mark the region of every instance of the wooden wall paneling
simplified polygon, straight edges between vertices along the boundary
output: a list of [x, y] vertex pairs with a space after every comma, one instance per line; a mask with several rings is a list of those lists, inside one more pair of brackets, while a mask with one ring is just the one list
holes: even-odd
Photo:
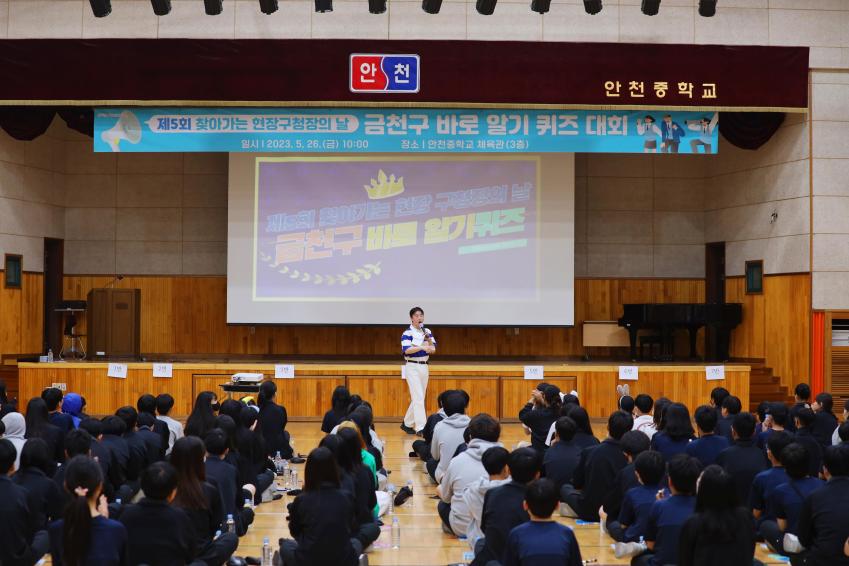
[[22, 289], [7, 289], [0, 281], [0, 312], [2, 315], [0, 322], [0, 353], [13, 354], [21, 353], [21, 326], [22, 322], [21, 317]]
[[726, 302], [743, 303], [743, 318], [741, 324], [734, 329], [731, 336], [730, 352], [732, 357], [739, 358], [766, 358], [764, 325], [765, 321], [765, 294], [745, 294], [745, 277], [727, 277], [726, 282]]
[[[409, 394], [406, 382], [400, 378], [400, 373], [397, 377], [383, 376], [348, 376], [347, 385], [352, 394], [358, 394], [371, 403], [376, 417], [397, 419], [404, 416], [409, 404]], [[433, 400], [426, 399], [426, 410], [428, 414], [436, 411], [435, 396]]]
[[42, 273], [24, 273], [22, 284], [21, 323], [21, 338], [20, 353], [38, 353], [42, 352], [43, 336], [43, 327], [44, 303], [43, 299], [44, 285], [44, 278]]
[[[468, 377], [431, 377], [429, 380], [425, 404], [428, 409], [429, 414], [438, 408], [437, 397], [441, 392], [451, 389], [463, 389], [470, 395], [470, 403], [466, 412], [470, 417], [480, 413], [486, 413], [497, 418], [499, 401], [498, 388], [498, 378], [493, 376], [484, 378]], [[409, 396], [407, 392], [406, 400], [409, 404]]]
[[764, 325], [765, 333], [764, 337], [767, 365], [775, 368], [775, 373], [781, 377], [781, 383], [791, 390], [796, 383], [810, 381], [811, 299], [811, 278], [809, 274], [797, 274], [774, 277], [764, 277], [764, 293], [766, 304]]

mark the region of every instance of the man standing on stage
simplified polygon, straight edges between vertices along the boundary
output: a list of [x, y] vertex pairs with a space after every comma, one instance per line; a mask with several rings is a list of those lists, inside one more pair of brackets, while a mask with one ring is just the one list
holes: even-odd
[[413, 307], [409, 313], [411, 324], [409, 328], [404, 331], [401, 338], [401, 349], [406, 361], [404, 373], [410, 391], [411, 401], [401, 426], [402, 430], [409, 434], [421, 434], [426, 422], [425, 397], [429, 375], [428, 364], [429, 356], [435, 352], [436, 342], [430, 330], [424, 327], [424, 318], [423, 309], [419, 307]]

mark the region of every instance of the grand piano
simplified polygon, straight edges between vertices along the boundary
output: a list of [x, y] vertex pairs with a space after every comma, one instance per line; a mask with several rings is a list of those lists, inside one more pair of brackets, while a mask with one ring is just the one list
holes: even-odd
[[661, 360], [673, 360], [673, 345], [672, 334], [675, 329], [685, 329], [689, 332], [690, 358], [696, 358], [696, 339], [698, 331], [701, 327], [706, 327], [706, 335], [711, 337], [705, 350], [707, 360], [716, 361], [727, 361], [729, 357], [729, 348], [730, 332], [742, 321], [742, 305], [738, 303], [712, 304], [664, 303], [660, 304], [625, 304], [622, 318], [618, 319], [618, 325], [626, 328], [629, 334], [631, 359], [636, 360], [637, 335], [640, 329], [652, 329], [661, 336]]

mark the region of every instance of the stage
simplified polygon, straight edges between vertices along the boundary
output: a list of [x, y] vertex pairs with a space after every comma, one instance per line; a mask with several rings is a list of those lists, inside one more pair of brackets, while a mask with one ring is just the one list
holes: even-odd
[[[748, 407], [750, 391], [750, 365], [733, 363], [725, 365], [725, 380], [707, 380], [705, 367], [712, 364], [660, 363], [630, 364], [639, 366], [638, 380], [620, 381], [619, 365], [612, 362], [569, 362], [545, 363], [537, 361], [501, 363], [491, 362], [435, 362], [431, 363], [426, 405], [428, 412], [436, 412], [436, 396], [445, 389], [465, 389], [471, 397], [469, 415], [484, 411], [505, 421], [515, 421], [531, 390], [540, 380], [524, 380], [524, 365], [544, 365], [544, 381], [558, 386], [564, 392], [575, 390], [591, 417], [605, 417], [617, 407], [616, 384], [630, 383], [631, 394], [648, 393], [655, 399], [662, 396], [684, 403], [691, 409], [708, 402], [710, 389], [721, 385], [741, 399], [744, 407]], [[25, 400], [40, 395], [42, 390], [55, 384], [64, 384], [66, 391], [79, 393], [87, 400], [86, 412], [93, 415], [111, 414], [122, 405], [135, 405], [139, 395], [170, 393], [176, 400], [172, 415], [178, 418], [189, 415], [195, 395], [208, 389], [224, 399], [226, 393], [218, 386], [229, 381], [232, 374], [239, 372], [263, 373], [267, 379], [274, 379], [275, 363], [254, 363], [174, 362], [172, 378], [153, 378], [153, 363], [127, 363], [126, 379], [107, 377], [107, 362], [54, 362], [50, 363], [20, 363], [19, 368], [19, 396]], [[337, 385], [344, 385], [371, 403], [377, 421], [399, 421], [405, 413], [409, 402], [407, 387], [401, 376], [401, 363], [332, 362], [295, 362], [295, 379], [276, 379], [278, 390], [277, 401], [286, 407], [289, 418], [295, 420], [319, 420], [330, 407], [332, 392]]]

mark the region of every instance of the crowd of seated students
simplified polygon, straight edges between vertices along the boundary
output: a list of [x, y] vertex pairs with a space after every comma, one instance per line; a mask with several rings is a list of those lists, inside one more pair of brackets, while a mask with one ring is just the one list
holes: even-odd
[[[454, 452], [442, 477], [434, 477], [440, 499], [437, 508], [445, 533], [466, 538], [476, 555], [473, 564], [570, 564], [581, 558], [576, 539], [553, 533], [542, 541], [540, 522], [550, 516], [547, 498], [553, 493], [560, 502], [560, 514], [587, 522], [599, 522], [614, 542], [614, 553], [619, 558], [631, 557], [633, 566], [689, 565], [747, 566], [753, 564], [757, 540], [797, 565], [849, 565], [849, 441], [849, 424], [841, 424], [833, 412], [833, 397], [825, 392], [813, 397], [806, 383], [795, 388], [795, 403], [789, 407], [779, 402], [762, 403], [754, 414], [744, 411], [740, 400], [721, 387], [714, 389], [707, 403], [694, 409], [695, 429], [687, 406], [665, 398], [654, 400], [644, 393], [632, 398], [627, 388], [620, 388], [618, 409], [609, 415], [605, 439], [597, 441], [575, 392], [565, 395], [555, 386], [542, 382], [517, 414], [530, 438], [510, 451], [501, 445], [498, 422], [486, 414], [468, 416], [456, 390], [440, 394], [440, 410], [429, 418], [428, 442], [417, 442], [411, 455], [445, 467], [445, 458], [460, 441], [459, 423], [466, 423], [467, 450]], [[849, 416], [849, 401], [844, 406], [843, 421]]]
[[[600, 524], [614, 543], [614, 554], [639, 566], [753, 565], [756, 540], [799, 565], [849, 565], [849, 442], [849, 425], [838, 423], [830, 393], [813, 396], [807, 384], [796, 387], [796, 404], [764, 403], [753, 414], [742, 410], [741, 401], [720, 387], [692, 414], [684, 404], [623, 390], [617, 408], [608, 416], [604, 440], [597, 440], [576, 393], [562, 394], [556, 386], [542, 383], [518, 414], [530, 439], [511, 451], [501, 443], [501, 423], [488, 414], [468, 415], [469, 395], [453, 389], [439, 394], [439, 411], [430, 417], [422, 439], [413, 443], [413, 452], [437, 486], [437, 512], [445, 534], [465, 538], [475, 556], [472, 565], [581, 564], [581, 552], [572, 530], [552, 520], [554, 513]], [[281, 497], [274, 482], [275, 457], [295, 458], [285, 408], [275, 402], [276, 385], [265, 381], [255, 404], [232, 400], [219, 403], [213, 392], [199, 393], [185, 427], [168, 415], [175, 403], [171, 395], [141, 395], [135, 407], [126, 406], [99, 420], [84, 414], [84, 398], [51, 388], [28, 402], [25, 416], [0, 396], [0, 515], [0, 564], [32, 565], [49, 552], [55, 565], [167, 564], [220, 565], [231, 560], [255, 519], [254, 506]], [[374, 429], [371, 405], [345, 388], [337, 388], [322, 424], [323, 438], [306, 459], [303, 489], [288, 506], [289, 537], [279, 541], [276, 563], [291, 566], [318, 564], [357, 565], [363, 552], [380, 537], [380, 518], [389, 505], [382, 441]]]

